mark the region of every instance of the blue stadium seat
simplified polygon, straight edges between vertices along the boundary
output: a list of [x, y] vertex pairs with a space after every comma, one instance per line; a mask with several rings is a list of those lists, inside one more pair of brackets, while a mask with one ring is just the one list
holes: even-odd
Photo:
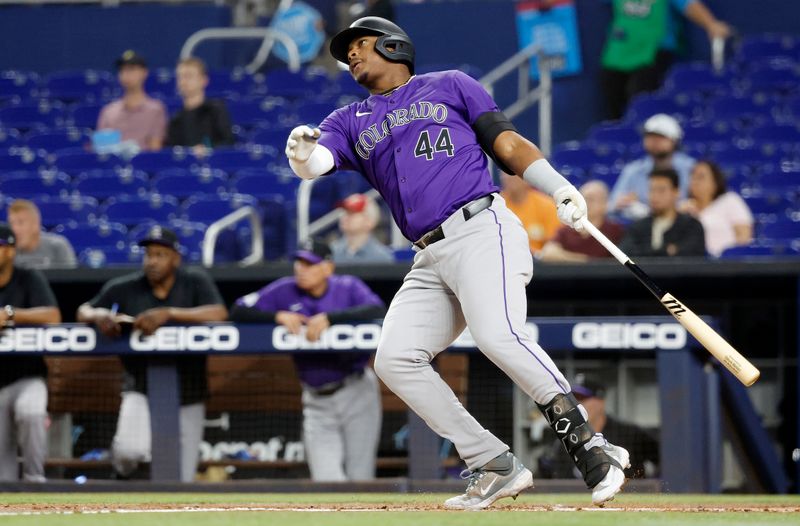
[[176, 199], [170, 196], [164, 196], [157, 194], [152, 194], [148, 196], [119, 196], [108, 200], [102, 211], [102, 215], [106, 221], [119, 223], [129, 226], [137, 225], [146, 221], [151, 220], [164, 224], [178, 216], [178, 203]]
[[641, 135], [633, 126], [625, 126], [600, 124], [592, 127], [588, 134], [588, 141], [599, 143], [620, 143], [628, 145], [641, 143], [642, 139]]
[[42, 172], [29, 172], [12, 172], [4, 174], [0, 181], [0, 192], [6, 196], [13, 198], [30, 198], [40, 196], [64, 197], [69, 195], [70, 185], [70, 180], [68, 176], [62, 173]]
[[779, 217], [783, 217], [792, 206], [791, 200], [785, 195], [778, 193], [766, 193], [766, 194], [746, 196], [744, 198], [746, 203], [754, 215], [765, 215]]
[[77, 252], [80, 252], [87, 248], [98, 247], [108, 247], [112, 246], [121, 249], [127, 249], [127, 230], [123, 224], [102, 222], [95, 224], [82, 224], [62, 225], [53, 230], [57, 233], [62, 235], [68, 239]]
[[769, 123], [763, 126], [757, 127], [751, 131], [751, 138], [755, 141], [770, 143], [791, 143], [796, 144], [800, 143], [800, 129], [794, 125], [781, 125]]
[[773, 105], [767, 101], [756, 100], [752, 97], [732, 96], [730, 97], [721, 97], [715, 100], [711, 104], [710, 113], [713, 118], [730, 122], [740, 127], [752, 127], [760, 125], [773, 119]]
[[626, 111], [625, 120], [629, 122], [635, 122], [642, 123], [647, 119], [655, 114], [664, 113], [672, 116], [682, 122], [687, 122], [693, 117], [694, 109], [692, 105], [682, 106], [671, 97], [663, 97], [646, 94], [638, 96], [631, 101]]
[[39, 128], [50, 128], [64, 124], [64, 114], [62, 105], [43, 101], [39, 104], [26, 104], [14, 105], [0, 109], [0, 125], [6, 128], [13, 128], [21, 130], [31, 130]]
[[173, 69], [167, 68], [158, 68], [154, 70], [150, 70], [148, 77], [145, 83], [145, 90], [150, 96], [159, 98], [166, 97], [175, 97], [177, 93], [175, 78]]
[[50, 75], [43, 81], [44, 87], [43, 95], [49, 98], [67, 102], [82, 101], [102, 101], [111, 99], [119, 90], [113, 77], [108, 71], [86, 70], [84, 71], [68, 71], [58, 72]]
[[107, 154], [101, 155], [92, 152], [88, 152], [77, 149], [68, 149], [55, 152], [55, 159], [53, 163], [56, 168], [71, 175], [75, 175], [85, 171], [120, 168], [124, 165], [124, 161], [116, 156]]
[[246, 150], [238, 149], [215, 149], [208, 158], [207, 163], [209, 167], [222, 170], [229, 173], [233, 173], [243, 169], [252, 168], [266, 169], [268, 163], [274, 160], [275, 156], [273, 150], [261, 149], [250, 149]]
[[45, 197], [32, 199], [40, 209], [43, 226], [47, 228], [53, 228], [59, 225], [64, 225], [70, 223], [88, 223], [96, 219], [98, 211], [98, 203], [95, 198], [83, 196], [71, 196], [67, 197]]
[[262, 101], [244, 101], [231, 101], [227, 103], [227, 107], [231, 121], [235, 125], [250, 128], [264, 124], [268, 125], [278, 120], [283, 109], [278, 106], [272, 106]]
[[146, 152], [142, 152], [132, 158], [130, 164], [134, 169], [143, 171], [151, 175], [166, 169], [173, 168], [189, 168], [200, 164], [200, 161], [192, 154], [190, 149], [179, 148], [165, 149], [160, 151]]
[[29, 72], [7, 71], [2, 71], [0, 74], [0, 100], [26, 99], [32, 95], [37, 85], [38, 77], [34, 74]]
[[363, 193], [369, 191], [371, 187], [368, 181], [359, 172], [351, 171], [338, 171], [330, 175], [336, 182], [339, 189], [338, 191], [339, 195], [343, 198], [355, 193]]
[[261, 128], [254, 130], [250, 137], [250, 141], [255, 144], [266, 145], [282, 149], [285, 145], [288, 136], [291, 131], [291, 128], [276, 127], [278, 128], [269, 128], [265, 129]]
[[794, 221], [789, 218], [781, 218], [780, 220], [763, 224], [758, 231], [758, 238], [764, 240], [792, 241], [796, 240], [800, 240], [800, 221]]
[[113, 246], [100, 246], [92, 248], [87, 248], [78, 253], [78, 258], [79, 264], [91, 268], [102, 268], [108, 266], [122, 265], [129, 266], [140, 266], [143, 252], [127, 246], [121, 248]]
[[724, 71], [720, 73], [714, 72], [709, 63], [689, 63], [687, 64], [679, 64], [672, 67], [664, 82], [664, 92], [674, 92], [678, 91], [687, 92], [691, 91], [705, 95], [730, 93], [734, 78], [730, 71]]
[[800, 75], [793, 69], [781, 69], [765, 68], [751, 73], [747, 76], [746, 85], [748, 89], [754, 92], [759, 92], [776, 93], [781, 95], [785, 95], [797, 92], [800, 81]]
[[734, 133], [732, 126], [725, 121], [719, 121], [715, 122], [689, 125], [684, 127], [684, 135], [683, 139], [684, 143], [689, 142], [729, 142], [733, 139]]
[[82, 148], [85, 144], [90, 142], [90, 138], [82, 129], [71, 127], [57, 131], [33, 133], [26, 138], [26, 146], [30, 148], [44, 150], [48, 152], [70, 148]]
[[289, 206], [282, 196], [263, 196], [259, 203], [259, 207], [262, 217], [262, 224], [264, 244], [264, 259], [269, 260], [275, 260], [286, 256], [288, 237], [293, 234], [294, 230], [288, 226], [293, 225], [294, 221], [290, 221], [289, 214], [293, 212], [293, 207]]
[[268, 94], [273, 95], [293, 98], [312, 97], [316, 94], [325, 91], [328, 82], [325, 76], [312, 74], [307, 71], [293, 73], [287, 70], [281, 69], [270, 71], [266, 77], [266, 87]]
[[174, 169], [161, 172], [155, 177], [152, 183], [152, 190], [160, 194], [172, 196], [182, 200], [197, 194], [217, 194], [226, 192], [227, 182], [224, 172], [209, 169], [192, 171], [181, 169]]
[[797, 35], [767, 34], [761, 35], [752, 35], [745, 37], [742, 41], [736, 54], [737, 61], [744, 65], [756, 62], [761, 62], [770, 57], [781, 56], [797, 59], [800, 46]]
[[91, 196], [101, 200], [111, 197], [124, 195], [141, 196], [146, 194], [149, 187], [148, 180], [144, 172], [127, 170], [93, 170], [79, 174], [75, 179], [74, 188], [79, 194]]
[[274, 172], [262, 169], [247, 169], [237, 172], [236, 177], [231, 181], [230, 188], [231, 192], [249, 195], [254, 197], [260, 199], [278, 194], [289, 200], [295, 200], [298, 186], [299, 186], [299, 177], [287, 181]]
[[796, 256], [800, 255], [797, 251], [791, 247], [784, 244], [769, 244], [771, 245], [756, 244], [757, 245], [731, 247], [727, 249], [720, 255], [720, 259], [735, 259], [753, 257], [775, 257]]
[[257, 82], [253, 75], [240, 68], [230, 71], [217, 70], [208, 72], [209, 81], [206, 93], [210, 93], [209, 97], [215, 97], [214, 93], [219, 95], [224, 94], [243, 94], [254, 90]]
[[168, 224], [168, 227], [174, 231], [179, 237], [182, 248], [183, 257], [186, 261], [194, 263], [202, 261], [202, 243], [207, 229], [207, 225], [202, 223], [198, 223], [181, 220], [174, 220]]
[[0, 150], [5, 151], [11, 148], [23, 145], [25, 141], [22, 137], [18, 130], [12, 129], [6, 129], [0, 128]]
[[95, 129], [98, 121], [99, 115], [103, 107], [102, 104], [87, 103], [74, 106], [67, 119], [74, 127]]
[[45, 158], [42, 157], [35, 152], [26, 148], [21, 149], [15, 149], [13, 153], [6, 154], [4, 155], [0, 154], [0, 171], [6, 172], [9, 171], [35, 171], [45, 167], [47, 163]]
[[322, 102], [324, 103], [302, 103], [298, 104], [293, 113], [294, 115], [294, 120], [299, 123], [303, 123], [315, 125], [319, 125], [325, 118], [337, 108], [334, 104]]
[[343, 71], [335, 78], [335, 86], [337, 92], [343, 95], [351, 95], [361, 99], [363, 99], [369, 96], [368, 91], [357, 83], [352, 77], [349, 71]]
[[243, 206], [257, 206], [257, 202], [255, 198], [241, 194], [224, 194], [222, 195], [201, 195], [190, 198], [182, 207], [182, 215], [188, 221], [205, 223], [210, 224]]

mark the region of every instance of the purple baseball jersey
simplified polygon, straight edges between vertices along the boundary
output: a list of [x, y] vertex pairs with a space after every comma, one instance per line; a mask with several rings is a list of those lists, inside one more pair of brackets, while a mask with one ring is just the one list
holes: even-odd
[[444, 71], [415, 76], [406, 84], [387, 95], [372, 95], [362, 102], [350, 104], [331, 113], [319, 126], [322, 132], [319, 143], [332, 152], [337, 169], [359, 171], [382, 196], [389, 206], [396, 222], [405, 236], [414, 242], [439, 225], [450, 215], [466, 203], [498, 190], [487, 169], [488, 162], [471, 127], [483, 113], [499, 111], [496, 104], [480, 83], [460, 71]]
[[[237, 305], [259, 309], [266, 312], [290, 311], [303, 314], [309, 317], [321, 313], [329, 313], [367, 305], [376, 305], [383, 306], [382, 300], [359, 278], [346, 275], [331, 275], [328, 280], [328, 287], [324, 295], [318, 298], [312, 296], [297, 286], [294, 277], [288, 277], [277, 280], [257, 291], [242, 297], [235, 301]], [[302, 382], [312, 387], [317, 387], [340, 381], [351, 374], [363, 370], [370, 357], [364, 353], [343, 353], [321, 352], [297, 354], [293, 355], [299, 376]]]

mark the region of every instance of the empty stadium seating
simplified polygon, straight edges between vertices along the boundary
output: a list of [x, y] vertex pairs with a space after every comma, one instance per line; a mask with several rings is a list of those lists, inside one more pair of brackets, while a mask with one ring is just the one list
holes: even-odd
[[[317, 124], [335, 108], [367, 95], [345, 71], [331, 80], [312, 68], [297, 73], [279, 70], [253, 76], [240, 70], [210, 72], [209, 96], [225, 98], [237, 138], [237, 147], [217, 149], [200, 159], [183, 147], [139, 154], [130, 159], [90, 152], [90, 135], [103, 105], [120, 94], [116, 79], [109, 72], [89, 70], [56, 73], [43, 77], [24, 71], [0, 71], [0, 210], [15, 197], [33, 198], [41, 207], [45, 227], [56, 228], [73, 241], [82, 263], [94, 266], [137, 263], [142, 254], [131, 248], [140, 227], [157, 220], [177, 229], [186, 247], [185, 258], [198, 262], [203, 234], [210, 223], [244, 203], [253, 206], [261, 213], [268, 259], [284, 257], [294, 236], [298, 180], [289, 170], [282, 153], [288, 131], [299, 123]], [[746, 37], [722, 73], [703, 63], [677, 64], [669, 73], [662, 90], [635, 98], [622, 121], [596, 124], [583, 140], [555, 146], [552, 162], [576, 184], [595, 177], [613, 185], [623, 164], [642, 155], [640, 128], [644, 120], [655, 112], [667, 112], [680, 119], [685, 128], [683, 149], [693, 156], [715, 158], [728, 172], [730, 188], [741, 192], [763, 225], [758, 231], [760, 249], [742, 253], [792, 253], [762, 250], [770, 241], [799, 239], [796, 220], [800, 207], [800, 48], [797, 38], [780, 35]], [[311, 197], [311, 218], [319, 217], [351, 193], [366, 191], [370, 187], [359, 173], [345, 172], [318, 182]], [[163, 101], [171, 112], [181, 107], [172, 69], [153, 69], [146, 84], [147, 92]], [[224, 235], [217, 248], [218, 259], [229, 261], [246, 250], [250, 229], [243, 225]]]

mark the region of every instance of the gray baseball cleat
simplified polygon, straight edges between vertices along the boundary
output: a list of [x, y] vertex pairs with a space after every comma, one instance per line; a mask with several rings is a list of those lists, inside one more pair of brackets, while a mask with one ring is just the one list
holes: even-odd
[[608, 471], [605, 476], [592, 490], [592, 501], [594, 505], [601, 507], [606, 503], [614, 499], [616, 494], [620, 492], [626, 481], [626, 477], [622, 469], [630, 468], [630, 457], [628, 451], [621, 447], [606, 442], [604, 446], [599, 446], [613, 461]]
[[447, 509], [470, 510], [482, 510], [501, 498], [510, 497], [516, 498], [522, 490], [533, 486], [533, 480], [532, 473], [520, 463], [518, 459], [508, 450], [480, 468], [474, 471], [464, 470], [461, 477], [469, 481], [465, 493], [447, 500], [444, 504]]

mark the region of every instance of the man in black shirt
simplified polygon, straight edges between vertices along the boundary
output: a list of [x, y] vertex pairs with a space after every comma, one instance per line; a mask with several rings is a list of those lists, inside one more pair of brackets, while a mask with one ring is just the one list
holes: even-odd
[[706, 253], [704, 228], [701, 223], [690, 215], [678, 212], [677, 205], [680, 196], [679, 187], [679, 177], [675, 169], [654, 169], [649, 176], [649, 195], [650, 215], [632, 223], [627, 228], [619, 248], [632, 257], [658, 257], [677, 256], [686, 257], [691, 256], [704, 257]]
[[[77, 321], [92, 323], [106, 336], [115, 337], [122, 333], [122, 323], [129, 322], [145, 335], [153, 334], [160, 326], [170, 323], [194, 324], [227, 320], [227, 312], [220, 294], [210, 277], [201, 270], [180, 268], [181, 258], [176, 233], [155, 225], [138, 244], [146, 249], [142, 271], [119, 277], [107, 282], [97, 296], [78, 308]], [[112, 460], [115, 469], [121, 476], [129, 475], [141, 461], [149, 460], [151, 449], [150, 418], [148, 405], [146, 376], [147, 358], [136, 356], [126, 356], [121, 361], [126, 372], [116, 433], [112, 445]], [[193, 480], [196, 469], [205, 413], [203, 401], [206, 395], [206, 356], [183, 356], [178, 363], [181, 397], [181, 478], [184, 482]]]
[[176, 77], [178, 90], [183, 100], [184, 107], [169, 122], [166, 141], [167, 146], [192, 146], [196, 155], [204, 156], [209, 148], [234, 144], [234, 139], [230, 119], [223, 100], [206, 100], [205, 91], [209, 81], [205, 64], [199, 58], [185, 58], [180, 61], [176, 69]]
[[[570, 382], [574, 395], [587, 412], [589, 421], [595, 431], [603, 434], [608, 441], [621, 446], [629, 451], [631, 466], [624, 470], [627, 478], [642, 478], [649, 475], [654, 477], [655, 473], [646, 473], [645, 463], [649, 462], [657, 470], [659, 462], [659, 443], [648, 432], [635, 425], [617, 420], [606, 413], [605, 402], [606, 388], [601, 382], [579, 373], [573, 382]], [[550, 450], [538, 459], [539, 475], [544, 478], [572, 478], [581, 476], [575, 468], [574, 463], [565, 452], [561, 441], [552, 434], [554, 442]]]
[[[18, 446], [23, 456], [22, 478], [27, 481], [43, 482], [47, 443], [45, 424], [47, 416], [47, 388], [46, 383], [47, 369], [42, 356], [16, 356], [12, 353], [4, 353], [0, 366], [0, 481], [14, 481], [19, 479]], [[15, 267], [14, 262], [16, 251], [16, 238], [8, 225], [0, 222], [0, 313], [0, 341], [4, 348], [10, 344], [6, 338], [14, 338], [10, 333], [15, 325], [33, 325], [61, 322], [61, 316], [55, 297], [48, 283], [40, 271]]]

